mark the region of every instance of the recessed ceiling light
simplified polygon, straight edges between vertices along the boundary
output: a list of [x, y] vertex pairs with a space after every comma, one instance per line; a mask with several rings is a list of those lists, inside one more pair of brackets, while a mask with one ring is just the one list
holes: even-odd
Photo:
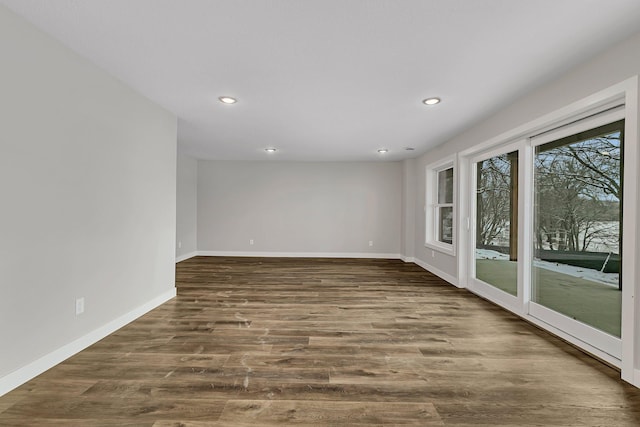
[[237, 102], [237, 101], [235, 98], [227, 96], [222, 96], [217, 99], [221, 100], [219, 101], [226, 104], [233, 104]]
[[276, 148], [266, 148], [265, 151], [269, 153], [273, 153], [277, 151]]
[[390, 150], [386, 149], [378, 149], [377, 151], [382, 154], [386, 153]]
[[441, 102], [441, 99], [436, 97], [431, 97], [433, 98], [428, 98], [423, 100], [422, 102], [427, 105], [433, 105], [437, 104]]

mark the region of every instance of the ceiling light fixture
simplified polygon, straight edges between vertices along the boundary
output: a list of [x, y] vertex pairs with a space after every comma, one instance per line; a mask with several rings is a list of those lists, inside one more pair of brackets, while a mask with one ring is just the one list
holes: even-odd
[[380, 149], [376, 150], [379, 151], [377, 152], [383, 154], [388, 152], [390, 150], [386, 149], [382, 148], [384, 149]]
[[441, 99], [436, 97], [431, 97], [433, 98], [428, 98], [423, 100], [422, 102], [426, 105], [433, 105], [437, 104], [441, 102]]
[[272, 148], [273, 147], [269, 148], [265, 148], [265, 151], [269, 153], [273, 153], [277, 151], [276, 148]]
[[224, 103], [225, 104], [233, 104], [237, 102], [237, 101], [235, 98], [227, 96], [222, 96], [218, 98], [220, 102]]

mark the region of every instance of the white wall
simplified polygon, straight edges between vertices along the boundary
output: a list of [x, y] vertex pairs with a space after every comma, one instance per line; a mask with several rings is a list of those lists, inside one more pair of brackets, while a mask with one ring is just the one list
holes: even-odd
[[402, 202], [403, 206], [402, 215], [402, 254], [407, 261], [412, 260], [415, 254], [415, 243], [416, 205], [415, 207], [416, 199], [415, 195], [417, 185], [416, 163], [416, 159], [408, 159], [403, 162], [403, 183]]
[[197, 250], [197, 159], [191, 157], [178, 151], [177, 162], [177, 211], [176, 234], [176, 260], [182, 260], [194, 255]]
[[[174, 284], [176, 118], [5, 9], [0, 6], [0, 55], [2, 62], [0, 77], [0, 321], [0, 394], [90, 342], [128, 316], [175, 294]], [[75, 299], [85, 297], [86, 311], [80, 317], [75, 315]]]
[[[425, 222], [423, 208], [425, 204], [425, 170], [426, 166], [447, 156], [472, 147], [584, 98], [640, 73], [640, 32], [624, 42], [606, 51], [550, 83], [535, 90], [486, 120], [472, 127], [462, 134], [446, 142], [417, 159], [416, 174], [417, 187], [415, 194], [416, 231], [415, 236], [415, 257], [420, 261], [427, 264], [455, 278], [457, 265], [456, 258], [439, 252], [433, 257], [431, 249], [424, 246]], [[634, 206], [625, 206], [625, 210], [635, 216], [638, 209]]]
[[[402, 190], [402, 162], [354, 163], [250, 162], [210, 161], [199, 160], [198, 166], [198, 248], [200, 252], [223, 253], [335, 254], [382, 254], [398, 256], [401, 252]], [[250, 239], [254, 239], [254, 245], [250, 245]]]

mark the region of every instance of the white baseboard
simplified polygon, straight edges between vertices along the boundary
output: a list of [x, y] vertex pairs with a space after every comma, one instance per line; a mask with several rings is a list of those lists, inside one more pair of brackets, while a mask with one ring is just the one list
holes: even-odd
[[176, 263], [189, 259], [193, 257], [198, 256], [198, 252], [196, 251], [195, 251], [179, 256], [176, 257]]
[[0, 379], [0, 396], [5, 394], [30, 380], [100, 340], [155, 308], [176, 296], [176, 288], [172, 289], [154, 298], [148, 302], [121, 316], [101, 327], [50, 353], [23, 367], [1, 378]]
[[439, 277], [455, 286], [460, 288], [460, 286], [457, 278], [432, 266], [425, 262], [417, 258], [412, 261], [424, 269], [434, 274]]
[[400, 259], [403, 257], [399, 254], [386, 253], [350, 252], [343, 253], [331, 252], [255, 252], [233, 251], [198, 251], [197, 256], [218, 256], [241, 257], [274, 257], [297, 258], [364, 258], [387, 259]]
[[629, 382], [636, 387], [640, 387], [640, 370], [636, 369], [634, 369], [633, 372], [633, 377], [632, 381], [627, 381], [623, 376], [623, 380]]
[[403, 255], [401, 256], [401, 260], [405, 262], [406, 263], [415, 263], [415, 258], [413, 257], [407, 257]]

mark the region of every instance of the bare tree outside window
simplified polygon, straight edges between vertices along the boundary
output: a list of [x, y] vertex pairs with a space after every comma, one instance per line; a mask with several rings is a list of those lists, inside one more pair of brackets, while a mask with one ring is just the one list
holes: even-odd
[[586, 252], [590, 251], [620, 254], [621, 195], [622, 183], [622, 129], [618, 129], [593, 136], [577, 134], [568, 140], [557, 141], [538, 147], [535, 164], [536, 180], [537, 221], [535, 229], [535, 249], [540, 250]]
[[518, 151], [501, 154], [476, 163], [476, 248], [475, 252], [476, 262], [476, 277], [484, 282], [515, 296], [517, 295], [517, 281], [515, 275], [515, 263], [518, 259], [517, 248], [517, 209], [518, 191], [517, 187], [518, 165]]
[[[535, 259], [547, 262], [578, 267], [593, 276], [594, 272], [599, 274], [603, 283], [617, 284], [617, 291], [622, 289], [621, 275], [622, 211], [624, 120], [616, 122], [541, 145], [536, 148], [534, 171], [535, 197], [534, 252]], [[544, 299], [545, 281], [539, 277], [535, 277], [536, 298]], [[619, 318], [615, 318], [615, 323], [607, 326], [591, 323], [619, 337]], [[548, 305], [560, 304], [557, 299], [547, 299]], [[606, 293], [614, 301], [620, 297]], [[559, 305], [555, 309], [562, 312]], [[585, 317], [581, 320], [590, 323]]]
[[453, 193], [454, 185], [453, 168], [451, 167], [446, 169], [442, 170], [437, 173], [437, 193], [436, 216], [437, 220], [436, 222], [438, 241], [448, 244], [453, 244]]
[[503, 154], [477, 163], [477, 226], [476, 239], [477, 247], [505, 247], [509, 245], [510, 214], [511, 184], [510, 161], [507, 154]]

